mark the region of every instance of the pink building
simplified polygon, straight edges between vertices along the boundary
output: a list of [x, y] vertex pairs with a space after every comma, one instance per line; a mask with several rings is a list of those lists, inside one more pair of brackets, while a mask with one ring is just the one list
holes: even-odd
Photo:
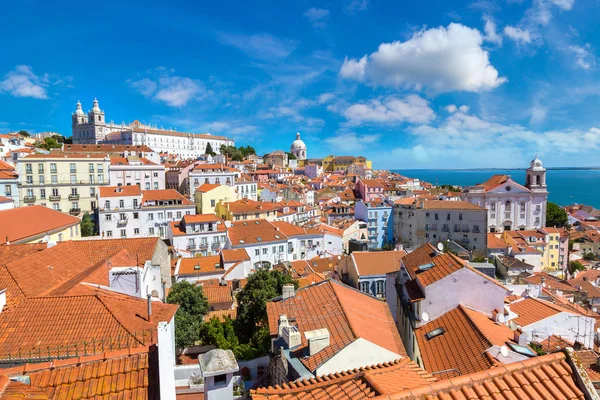
[[356, 186], [356, 190], [364, 201], [370, 201], [375, 198], [382, 197], [384, 193], [384, 189], [383, 185], [376, 180], [372, 179], [358, 179]]

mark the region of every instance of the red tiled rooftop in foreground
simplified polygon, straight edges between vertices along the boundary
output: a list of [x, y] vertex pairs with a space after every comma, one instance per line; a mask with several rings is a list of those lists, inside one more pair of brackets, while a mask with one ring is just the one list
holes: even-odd
[[45, 235], [61, 231], [69, 227], [74, 226], [80, 223], [80, 219], [40, 205], [16, 208], [0, 211], [0, 244], [4, 244], [8, 241], [12, 243], [42, 239]]
[[[151, 399], [158, 397], [158, 378], [157, 363], [152, 361], [153, 350], [146, 347], [116, 351], [90, 356], [85, 356], [57, 361], [0, 369], [0, 398], [5, 399]], [[20, 376], [29, 376], [30, 384], [19, 383], [5, 379]]]
[[261, 388], [251, 391], [252, 399], [257, 400], [321, 400], [346, 399], [359, 400], [372, 398], [380, 394], [385, 394], [404, 389], [419, 386], [431, 382], [435, 382], [435, 378], [419, 368], [417, 364], [407, 359], [390, 362], [332, 374], [306, 380], [301, 380], [287, 383], [280, 386]]
[[362, 338], [372, 343], [399, 355], [406, 356], [406, 352], [403, 345], [387, 304], [352, 288], [333, 280], [328, 280], [296, 291], [296, 296], [286, 300], [278, 299], [267, 302], [267, 310], [271, 337], [278, 335], [277, 323], [280, 315], [285, 314], [291, 319], [295, 319], [298, 328], [301, 333], [326, 327], [330, 333], [330, 345], [312, 356], [300, 357], [308, 346], [305, 336], [301, 335], [302, 343], [294, 352], [307, 369], [313, 371], [346, 346], [358, 339]]
[[393, 250], [391, 251], [379, 251], [375, 252], [361, 251], [352, 252], [351, 256], [354, 261], [355, 265], [360, 276], [381, 275], [392, 272], [400, 271], [400, 261], [406, 254], [406, 252], [402, 250]]
[[419, 387], [406, 389], [386, 396], [377, 397], [378, 400], [391, 400], [420, 399], [435, 400], [518, 399], [573, 400], [578, 399], [582, 400], [586, 397], [575, 381], [575, 373], [567, 362], [565, 353], [557, 353], [531, 358], [527, 360], [493, 368], [488, 370], [427, 384]]

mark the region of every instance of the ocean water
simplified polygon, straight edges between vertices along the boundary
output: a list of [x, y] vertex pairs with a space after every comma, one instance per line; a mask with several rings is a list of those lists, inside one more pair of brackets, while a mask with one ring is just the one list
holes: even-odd
[[[571, 170], [549, 169], [547, 173], [547, 183], [549, 194], [549, 200], [560, 205], [569, 205], [575, 203], [589, 205], [600, 209], [600, 170]], [[518, 183], [524, 185], [526, 173], [524, 169], [508, 170], [440, 170], [414, 169], [412, 170], [392, 170], [402, 175], [439, 185], [444, 184], [456, 185], [464, 187], [474, 185], [485, 181], [494, 174], [507, 174]]]

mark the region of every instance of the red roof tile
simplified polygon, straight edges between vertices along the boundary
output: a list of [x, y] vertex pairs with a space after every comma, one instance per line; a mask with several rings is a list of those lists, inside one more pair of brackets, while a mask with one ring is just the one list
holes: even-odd
[[12, 243], [26, 241], [31, 241], [37, 239], [42, 240], [45, 235], [63, 230], [81, 223], [80, 219], [40, 205], [4, 210], [0, 211], [0, 244], [5, 244], [7, 240]]

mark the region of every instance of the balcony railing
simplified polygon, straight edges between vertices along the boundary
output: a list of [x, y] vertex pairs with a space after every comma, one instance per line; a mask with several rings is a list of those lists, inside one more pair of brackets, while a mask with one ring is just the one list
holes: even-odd
[[80, 208], [71, 208], [69, 211], [70, 214], [75, 215], [80, 214], [81, 210]]
[[467, 244], [471, 241], [467, 238], [463, 238], [459, 241], [464, 244]]
[[27, 203], [35, 203], [36, 199], [36, 196], [25, 196], [24, 198], [24, 202]]
[[61, 199], [61, 195], [50, 195], [49, 198], [50, 201], [60, 201]]
[[462, 232], [469, 232], [469, 228], [467, 227], [463, 227], [462, 230]]
[[208, 247], [208, 243], [201, 243], [197, 246], [202, 250], [206, 250]]
[[196, 244], [188, 244], [187, 246], [187, 250], [195, 250], [197, 248]]
[[80, 197], [80, 195], [78, 194], [69, 194], [68, 199], [71, 200], [78, 200]]
[[123, 226], [127, 225], [128, 221], [127, 217], [126, 219], [121, 219], [117, 220], [117, 226]]
[[220, 243], [212, 243], [211, 248], [211, 249], [215, 250], [220, 248]]

